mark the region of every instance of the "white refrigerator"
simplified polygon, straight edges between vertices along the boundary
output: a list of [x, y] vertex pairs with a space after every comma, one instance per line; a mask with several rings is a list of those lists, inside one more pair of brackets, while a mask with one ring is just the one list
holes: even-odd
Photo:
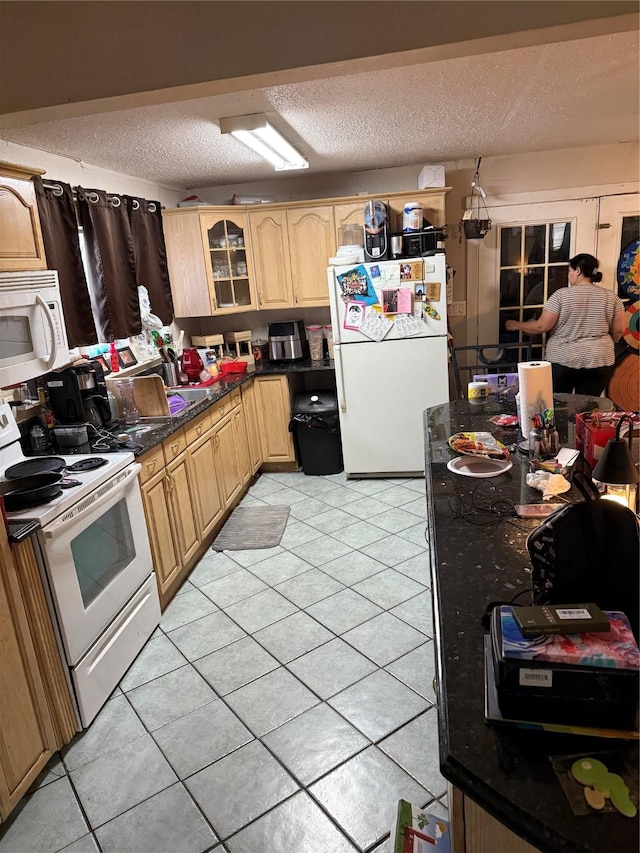
[[[424, 409], [449, 401], [446, 300], [446, 261], [444, 253], [427, 258], [329, 267], [328, 272], [337, 392], [345, 473], [351, 478], [371, 477], [418, 476], [424, 474]], [[344, 274], [348, 274], [356, 267], [364, 267], [375, 293], [382, 305], [382, 288], [399, 286], [413, 290], [412, 310], [431, 286], [431, 298], [424, 302], [417, 333], [407, 337], [401, 321], [392, 325], [381, 341], [372, 340], [356, 329], [344, 328], [355, 322], [344, 299]], [[416, 267], [412, 269], [413, 281], [399, 280], [400, 264], [423, 264], [420, 281], [415, 279]], [[358, 301], [359, 296], [351, 296], [350, 300]]]

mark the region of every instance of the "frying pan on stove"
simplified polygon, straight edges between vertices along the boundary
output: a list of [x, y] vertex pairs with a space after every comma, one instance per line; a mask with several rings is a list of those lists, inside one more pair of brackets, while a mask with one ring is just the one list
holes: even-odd
[[48, 473], [62, 474], [63, 472], [74, 473], [91, 470], [106, 464], [108, 460], [98, 457], [92, 457], [79, 460], [72, 464], [67, 464], [62, 457], [37, 457], [24, 460], [9, 467], [5, 470], [4, 475], [7, 479], [13, 479]]
[[63, 478], [60, 473], [44, 473], [0, 482], [0, 494], [4, 499], [5, 506], [7, 511], [17, 511], [49, 502], [61, 493], [61, 483]]

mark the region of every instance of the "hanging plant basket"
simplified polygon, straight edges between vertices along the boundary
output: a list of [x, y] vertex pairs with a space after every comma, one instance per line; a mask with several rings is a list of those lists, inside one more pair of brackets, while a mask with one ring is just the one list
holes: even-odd
[[483, 239], [490, 229], [492, 224], [490, 219], [467, 219], [462, 222], [464, 232], [466, 239]]
[[481, 157], [477, 161], [475, 173], [471, 185], [471, 193], [468, 207], [464, 214], [460, 223], [467, 239], [483, 239], [491, 228], [491, 222], [485, 200], [486, 195], [479, 182], [479, 172]]

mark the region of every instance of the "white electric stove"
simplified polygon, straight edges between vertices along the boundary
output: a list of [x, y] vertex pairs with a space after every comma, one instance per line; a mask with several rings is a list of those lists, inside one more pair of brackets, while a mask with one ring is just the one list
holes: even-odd
[[[131, 452], [63, 455], [52, 458], [64, 462], [63, 478], [71, 478], [79, 484], [62, 489], [48, 502], [6, 513], [10, 522], [37, 521], [40, 526], [36, 535], [43, 579], [51, 595], [52, 614], [59, 630], [82, 725], [88, 726], [160, 622], [160, 606], [137, 475], [140, 468]], [[25, 466], [30, 476], [30, 468], [54, 463], [50, 457], [25, 457], [19, 442], [20, 434], [9, 405], [0, 405], [0, 480], [15, 465]]]

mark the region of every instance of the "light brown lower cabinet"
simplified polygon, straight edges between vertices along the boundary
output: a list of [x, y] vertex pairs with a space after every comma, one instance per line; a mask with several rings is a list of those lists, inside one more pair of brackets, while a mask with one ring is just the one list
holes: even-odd
[[256, 407], [259, 421], [263, 463], [294, 462], [296, 458], [293, 437], [288, 428], [291, 415], [291, 394], [287, 376], [279, 375], [270, 376], [255, 376]]
[[448, 788], [448, 802], [451, 836], [451, 853], [540, 853], [539, 849], [531, 845], [490, 815], [480, 806], [449, 783]]
[[258, 471], [263, 461], [257, 408], [255, 379], [241, 386], [242, 403], [244, 412], [247, 438], [249, 462], [251, 473], [254, 474]]
[[220, 422], [213, 427], [216, 441], [216, 467], [221, 498], [226, 509], [240, 493], [242, 486], [242, 479], [238, 455], [238, 444], [237, 431], [232, 412], [223, 418]]
[[28, 540], [10, 549], [4, 525], [0, 524], [0, 819], [5, 819], [45, 767], [53, 753], [72, 738], [78, 728], [32, 547]]
[[171, 515], [171, 508], [168, 496], [168, 485], [165, 469], [163, 465], [152, 478], [141, 485], [142, 501], [146, 519], [152, 557], [161, 596], [171, 585], [178, 575], [182, 567], [178, 553], [178, 541]]
[[190, 474], [193, 480], [195, 496], [199, 510], [199, 539], [205, 539], [214, 529], [222, 517], [225, 509], [220, 495], [216, 465], [216, 436], [214, 431], [210, 429], [204, 436], [188, 448], [190, 463]]

